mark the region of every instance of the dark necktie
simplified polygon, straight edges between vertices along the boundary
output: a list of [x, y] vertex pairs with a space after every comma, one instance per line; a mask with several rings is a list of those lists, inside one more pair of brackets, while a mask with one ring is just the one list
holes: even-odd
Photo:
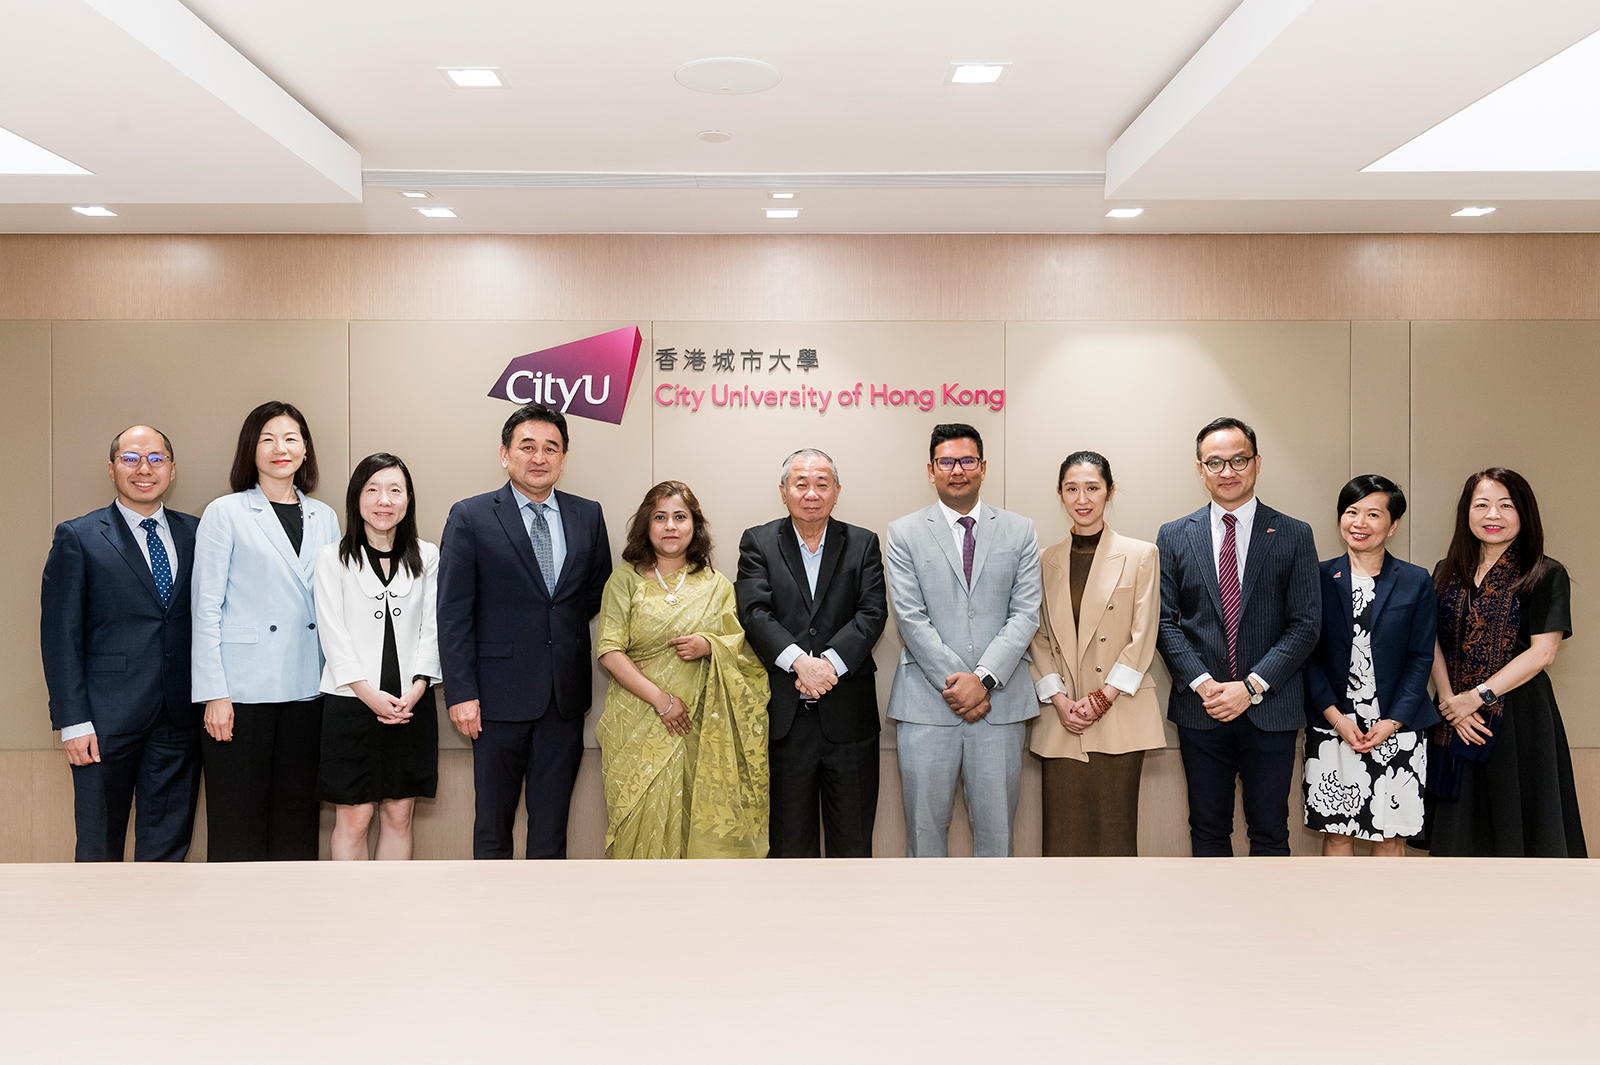
[[958, 518], [957, 523], [963, 527], [964, 531], [962, 546], [963, 572], [967, 584], [970, 589], [975, 546], [975, 539], [973, 530], [975, 523], [975, 519], [969, 515]]
[[162, 605], [167, 606], [169, 602], [172, 584], [172, 576], [168, 554], [157, 532], [158, 522], [153, 518], [145, 518], [139, 523], [141, 528], [145, 530], [152, 573]]
[[553, 594], [555, 583], [553, 543], [550, 529], [544, 514], [546, 503], [532, 503], [531, 507], [532, 519], [530, 525], [530, 538], [537, 561], [548, 591]]
[[1233, 513], [1223, 514], [1225, 531], [1221, 546], [1218, 565], [1219, 592], [1222, 605], [1226, 631], [1231, 680], [1238, 678], [1237, 649], [1236, 645], [1241, 602], [1241, 595], [1238, 565], [1236, 532], [1237, 518]]

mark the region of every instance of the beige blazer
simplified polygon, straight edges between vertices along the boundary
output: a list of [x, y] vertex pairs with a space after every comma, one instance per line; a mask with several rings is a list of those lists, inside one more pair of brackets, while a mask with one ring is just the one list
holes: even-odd
[[1156, 649], [1160, 610], [1159, 556], [1155, 544], [1119, 536], [1107, 525], [1095, 553], [1081, 603], [1081, 626], [1074, 626], [1070, 586], [1070, 538], [1041, 552], [1043, 594], [1039, 628], [1031, 645], [1032, 673], [1038, 698], [1048, 705], [1051, 693], [1063, 692], [1074, 701], [1110, 682], [1122, 690], [1109, 711], [1079, 736], [1063, 728], [1053, 706], [1045, 705], [1032, 731], [1031, 751], [1043, 757], [1086, 760], [1088, 752], [1114, 754], [1165, 747], [1165, 735], [1160, 707], [1149, 671]]

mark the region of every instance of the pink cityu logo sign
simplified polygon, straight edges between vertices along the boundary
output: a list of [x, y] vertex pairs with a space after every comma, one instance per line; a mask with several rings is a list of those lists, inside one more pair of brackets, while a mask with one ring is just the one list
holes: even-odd
[[643, 339], [638, 327], [627, 327], [516, 357], [511, 360], [487, 395], [518, 404], [541, 403], [563, 413], [620, 425]]

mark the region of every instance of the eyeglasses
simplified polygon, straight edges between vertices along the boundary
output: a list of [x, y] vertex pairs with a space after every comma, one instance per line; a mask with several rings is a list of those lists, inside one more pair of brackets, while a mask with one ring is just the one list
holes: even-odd
[[151, 468], [155, 470], [161, 469], [171, 459], [167, 454], [160, 452], [152, 452], [145, 456], [132, 451], [120, 453], [114, 459], [129, 470], [135, 470], [144, 462], [148, 462]]
[[977, 457], [965, 456], [960, 458], [940, 457], [934, 460], [935, 466], [940, 470], [947, 473], [953, 471], [958, 464], [965, 471], [971, 471], [976, 469], [982, 460]]
[[1218, 457], [1214, 457], [1203, 462], [1204, 468], [1210, 473], [1215, 474], [1220, 473], [1225, 466], [1229, 466], [1235, 471], [1244, 471], [1257, 456], [1250, 455], [1248, 456], [1236, 456], [1226, 460]]

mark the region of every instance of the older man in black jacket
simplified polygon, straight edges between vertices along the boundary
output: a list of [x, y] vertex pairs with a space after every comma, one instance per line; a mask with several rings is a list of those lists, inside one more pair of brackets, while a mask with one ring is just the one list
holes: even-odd
[[819, 825], [830, 857], [870, 857], [879, 781], [878, 714], [872, 651], [886, 624], [887, 604], [881, 551], [876, 533], [831, 519], [840, 489], [836, 465], [821, 450], [801, 449], [785, 459], [778, 486], [789, 516], [748, 530], [742, 536], [736, 593], [740, 618], [752, 647], [768, 668], [771, 683], [770, 724], [771, 803], [770, 857], [820, 857]]

